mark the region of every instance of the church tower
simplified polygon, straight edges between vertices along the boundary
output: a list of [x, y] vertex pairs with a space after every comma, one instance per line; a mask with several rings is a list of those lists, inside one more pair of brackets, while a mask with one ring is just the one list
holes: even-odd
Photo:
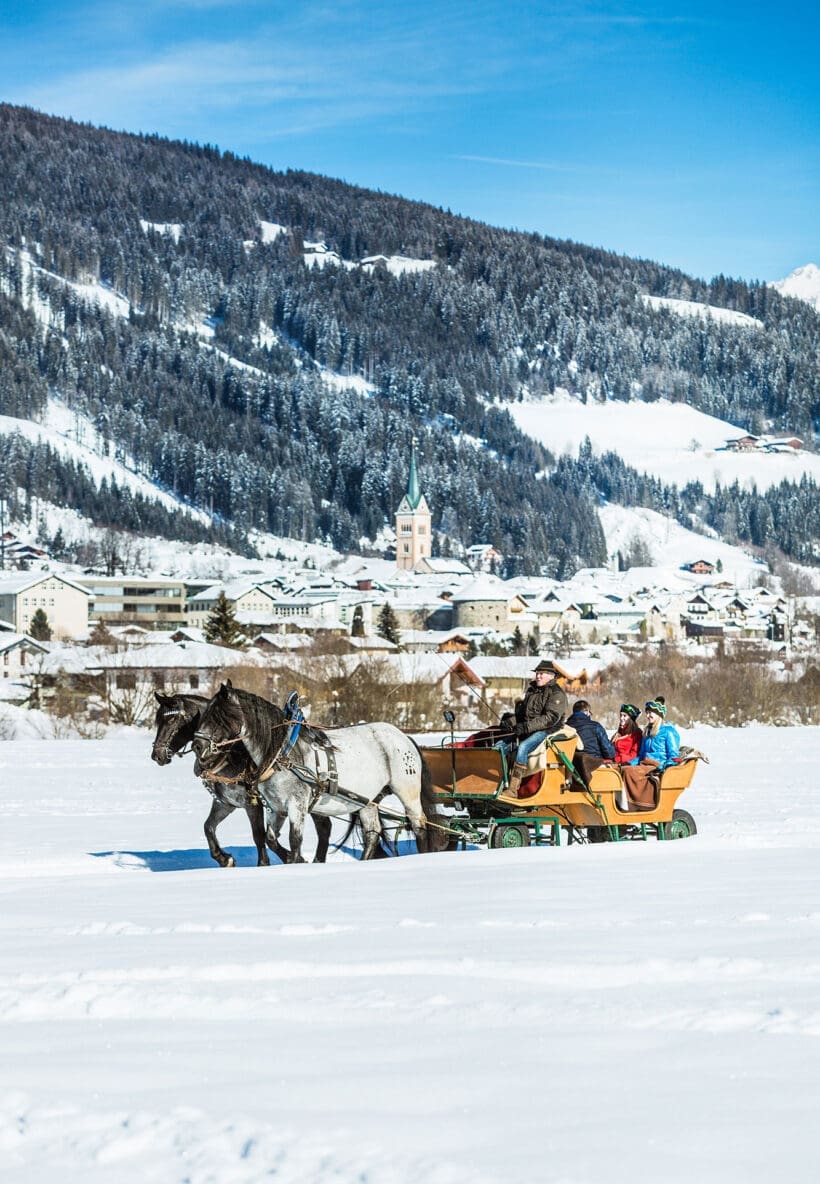
[[429, 557], [431, 553], [431, 512], [420, 489], [417, 469], [415, 448], [417, 441], [413, 438], [411, 450], [410, 466], [407, 491], [401, 501], [395, 515], [396, 543], [396, 563], [399, 570], [410, 570], [423, 557]]

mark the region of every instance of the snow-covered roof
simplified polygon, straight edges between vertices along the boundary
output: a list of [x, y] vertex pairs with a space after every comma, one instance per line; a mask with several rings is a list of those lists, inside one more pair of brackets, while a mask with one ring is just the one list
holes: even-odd
[[26, 634], [4, 631], [0, 633], [0, 653], [8, 652], [18, 647], [22, 647], [28, 650], [35, 651], [41, 653], [47, 653], [47, 647]]
[[36, 573], [28, 572], [22, 573], [12, 576], [6, 576], [0, 579], [0, 595], [16, 595], [38, 585], [48, 579], [55, 579], [88, 596], [88, 588], [84, 587], [70, 579], [63, 574], [53, 571], [41, 571]]

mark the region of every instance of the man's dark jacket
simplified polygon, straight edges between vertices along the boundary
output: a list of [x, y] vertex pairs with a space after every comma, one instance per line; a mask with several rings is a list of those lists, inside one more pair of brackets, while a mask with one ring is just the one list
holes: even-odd
[[519, 700], [515, 706], [516, 734], [520, 739], [538, 731], [552, 731], [565, 721], [568, 713], [568, 703], [566, 694], [554, 680], [540, 688], [534, 681], [529, 685], [523, 699]]
[[574, 728], [582, 741], [584, 754], [606, 760], [613, 760], [615, 756], [614, 748], [601, 724], [594, 720], [584, 712], [574, 712], [565, 723]]

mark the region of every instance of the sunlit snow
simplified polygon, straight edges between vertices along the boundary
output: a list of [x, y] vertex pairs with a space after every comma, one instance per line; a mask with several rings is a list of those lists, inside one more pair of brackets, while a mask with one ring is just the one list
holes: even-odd
[[560, 395], [544, 401], [504, 404], [520, 429], [558, 455], [565, 451], [575, 455], [587, 435], [596, 452], [615, 451], [627, 465], [680, 487], [691, 481], [700, 481], [708, 489], [738, 481], [743, 486], [756, 485], [761, 492], [783, 480], [799, 481], [804, 472], [820, 482], [820, 456], [812, 453], [749, 453], [718, 451], [727, 441], [745, 435], [744, 430], [682, 403], [629, 401], [587, 401]]
[[16, 1182], [259, 1184], [274, 1177], [286, 1184], [519, 1184], [523, 1181], [691, 1184], [765, 1184], [813, 1180], [820, 1090], [813, 1040], [820, 1036], [820, 904], [818, 900], [820, 730], [749, 727], [739, 731], [696, 728], [684, 736], [711, 757], [679, 804], [695, 816], [700, 833], [687, 840], [416, 856], [359, 865], [349, 847], [323, 866], [255, 868], [245, 816], [232, 815], [219, 834], [241, 866], [219, 870], [207, 855], [201, 826], [210, 802], [183, 760], [163, 770], [150, 763], [147, 731], [99, 742], [26, 740], [0, 744], [0, 883], [3, 935], [0, 951], [0, 1129], [4, 1178]]

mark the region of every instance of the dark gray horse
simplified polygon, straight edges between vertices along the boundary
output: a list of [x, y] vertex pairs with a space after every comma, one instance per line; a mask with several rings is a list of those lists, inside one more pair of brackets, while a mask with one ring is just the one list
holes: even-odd
[[332, 741], [324, 731], [303, 724], [291, 748], [292, 722], [280, 708], [249, 692], [232, 687], [225, 682], [203, 711], [192, 742], [197, 757], [195, 773], [207, 778], [237, 742], [241, 742], [259, 772], [259, 790], [272, 813], [286, 812], [290, 823], [291, 859], [299, 858], [306, 814], [331, 816], [350, 815], [363, 809], [378, 812], [378, 804], [390, 792], [398, 797], [420, 852], [441, 847], [431, 774], [415, 742], [391, 724], [382, 722], [333, 729]]
[[[243, 746], [238, 744], [223, 751], [223, 759], [209, 777], [202, 777], [203, 784], [214, 800], [204, 826], [204, 832], [211, 856], [222, 867], [235, 867], [234, 858], [220, 846], [216, 837], [216, 828], [236, 809], [245, 809], [258, 856], [257, 866], [268, 866], [270, 862], [266, 846], [283, 862], [289, 861], [290, 852], [279, 843], [278, 836], [285, 817], [272, 818], [266, 828], [264, 806], [254, 788], [257, 771]], [[161, 765], [167, 765], [175, 754], [181, 754], [191, 744], [202, 713], [209, 700], [205, 696], [189, 694], [165, 695], [155, 691], [158, 707], [155, 720], [157, 730], [151, 752], [152, 760]], [[315, 860], [323, 862], [327, 852], [330, 834], [330, 822], [317, 829], [318, 842]]]
[[[221, 761], [215, 764], [209, 777], [202, 776], [203, 784], [214, 800], [204, 827], [204, 832], [211, 856], [222, 867], [235, 867], [234, 858], [220, 846], [216, 837], [216, 828], [236, 809], [244, 809], [248, 817], [258, 857], [257, 866], [270, 865], [266, 846], [284, 863], [295, 862], [292, 854], [278, 840], [287, 812], [271, 813], [266, 828], [263, 802], [255, 788], [257, 770], [243, 745], [238, 742], [223, 749]], [[190, 694], [165, 695], [155, 692], [158, 705], [155, 721], [157, 729], [151, 755], [156, 764], [167, 765], [175, 754], [181, 754], [191, 744], [203, 711], [209, 700], [205, 696]], [[364, 859], [383, 857], [392, 850], [376, 809], [361, 810], [338, 844], [342, 845], [354, 829], [361, 833]], [[312, 815], [318, 839], [313, 862], [325, 863], [330, 841], [332, 820], [324, 815]]]

